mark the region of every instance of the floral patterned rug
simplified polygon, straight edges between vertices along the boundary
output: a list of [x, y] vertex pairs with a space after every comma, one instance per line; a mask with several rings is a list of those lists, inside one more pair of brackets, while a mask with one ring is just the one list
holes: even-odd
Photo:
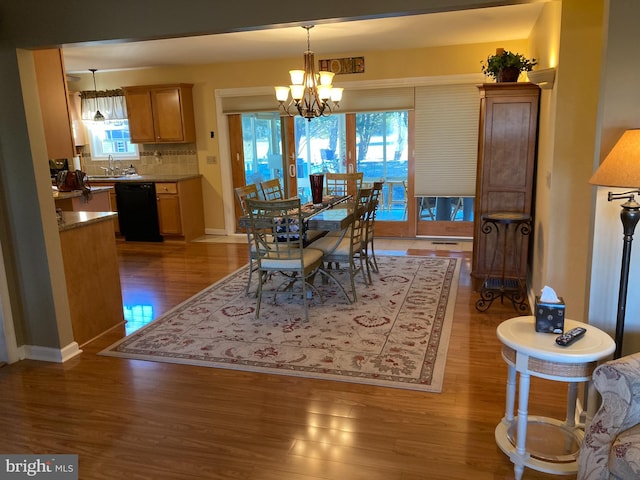
[[[202, 291], [144, 327], [101, 352], [99, 354], [128, 358], [306, 377], [435, 392], [441, 391], [460, 268], [456, 258], [378, 256], [379, 274], [372, 273], [374, 284], [367, 286], [360, 275], [356, 282], [358, 301], [350, 305], [334, 285], [315, 279], [323, 301], [313, 298], [309, 307], [309, 320], [305, 322], [302, 302], [299, 296], [279, 296], [274, 306], [272, 293], [264, 293], [259, 319], [255, 318], [256, 298], [245, 295], [248, 267], [241, 269]], [[337, 272], [336, 276], [345, 286], [350, 284], [346, 274]], [[270, 283], [276, 284], [276, 277]]]

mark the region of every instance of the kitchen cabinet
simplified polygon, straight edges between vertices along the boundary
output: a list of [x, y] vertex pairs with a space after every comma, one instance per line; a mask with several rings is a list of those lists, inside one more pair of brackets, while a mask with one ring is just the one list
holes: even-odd
[[540, 90], [535, 84], [523, 83], [488, 83], [479, 86], [480, 100], [479, 138], [474, 219], [474, 241], [472, 261], [472, 283], [476, 291], [487, 277], [502, 277], [525, 280], [527, 276], [529, 244], [529, 235], [521, 235], [513, 239], [505, 250], [496, 236], [483, 231], [483, 216], [502, 212], [532, 215]]
[[155, 184], [160, 232], [163, 237], [168, 238], [172, 237], [189, 241], [204, 235], [204, 213], [201, 181], [200, 177], [176, 182], [159, 182]]
[[64, 192], [54, 191], [54, 199], [56, 208], [59, 208], [64, 211], [76, 211], [107, 212], [111, 211], [110, 194], [114, 189], [110, 187], [101, 186], [92, 188], [91, 194], [88, 197], [78, 190], [70, 192]]
[[[110, 187], [108, 190], [109, 195], [108, 198], [108, 207], [105, 211], [118, 212], [115, 188], [115, 183], [111, 181], [99, 181], [91, 180], [90, 182], [92, 190], [95, 191], [96, 187], [98, 188], [103, 187]], [[119, 220], [116, 216], [113, 220], [114, 231], [116, 234], [120, 234]]]
[[181, 235], [183, 232], [182, 228], [180, 204], [180, 198], [177, 189], [177, 183], [155, 183], [157, 201], [158, 215], [161, 235]]
[[68, 93], [62, 53], [60, 49], [33, 50], [33, 58], [45, 137], [48, 159], [71, 159], [75, 154], [74, 141], [71, 124], [71, 114], [68, 99]]
[[87, 141], [85, 132], [81, 117], [81, 100], [79, 92], [70, 92], [68, 96], [68, 102], [70, 110], [71, 120], [72, 135], [75, 147], [86, 145]]
[[193, 107], [192, 84], [173, 84], [169, 85], [137, 86], [123, 87], [127, 106], [130, 136], [133, 143], [195, 143], [195, 124]]
[[111, 212], [70, 212], [64, 211], [59, 224], [60, 239], [74, 339], [81, 347], [85, 344], [109, 331], [117, 330], [121, 336], [125, 336], [122, 295], [117, 252], [112, 220], [115, 215]]
[[[165, 239], [189, 241], [203, 236], [205, 232], [204, 223], [204, 210], [202, 188], [202, 181], [200, 176], [171, 176], [167, 178], [163, 176], [146, 176], [142, 175], [135, 180], [120, 180], [124, 182], [154, 182], [156, 193], [156, 200], [160, 233]], [[113, 186], [119, 181], [110, 179], [104, 180], [95, 178], [90, 181], [92, 186]], [[118, 212], [117, 198], [114, 189], [110, 193], [110, 211]], [[116, 233], [120, 233], [117, 218], [115, 222]]]
[[[117, 204], [115, 188], [111, 188], [109, 195], [110, 211], [114, 212], [118, 212]], [[113, 223], [114, 223], [114, 231], [116, 234], [120, 234], [119, 220], [116, 218]], [[116, 185], [114, 184], [110, 184], [110, 186], [114, 187]]]

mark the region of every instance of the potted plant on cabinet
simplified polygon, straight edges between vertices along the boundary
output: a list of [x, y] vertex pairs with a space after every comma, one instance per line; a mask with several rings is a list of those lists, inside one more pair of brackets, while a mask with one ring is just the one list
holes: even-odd
[[538, 64], [535, 58], [529, 59], [518, 53], [514, 53], [498, 47], [495, 54], [487, 57], [486, 61], [482, 61], [482, 73], [490, 77], [495, 78], [497, 82], [516, 82], [521, 72], [526, 71], [531, 71], [533, 67]]

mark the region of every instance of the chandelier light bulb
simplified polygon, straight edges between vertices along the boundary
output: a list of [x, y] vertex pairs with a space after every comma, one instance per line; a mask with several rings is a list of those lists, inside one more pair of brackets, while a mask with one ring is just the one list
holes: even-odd
[[331, 98], [331, 85], [320, 85], [317, 90], [319, 98], [323, 100], [327, 100]]
[[304, 85], [300, 84], [296, 85], [290, 85], [291, 95], [294, 100], [299, 100], [303, 98], [306, 89]]
[[282, 103], [286, 102], [288, 98], [289, 94], [289, 87], [281, 86], [276, 86], [275, 88], [276, 96], [277, 100]]
[[320, 80], [320, 84], [323, 85], [327, 85], [331, 86], [334, 75], [334, 73], [333, 72], [325, 71], [320, 71], [319, 74]]
[[303, 85], [304, 80], [305, 72], [304, 70], [290, 70], [289, 72], [291, 80], [292, 85]]
[[344, 89], [340, 87], [335, 87], [331, 89], [331, 100], [337, 104], [337, 103], [341, 101], [343, 92]]

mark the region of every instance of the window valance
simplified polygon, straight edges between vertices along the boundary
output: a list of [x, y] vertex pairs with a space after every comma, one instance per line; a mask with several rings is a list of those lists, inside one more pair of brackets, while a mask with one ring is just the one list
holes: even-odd
[[127, 119], [127, 115], [126, 104], [123, 90], [118, 89], [114, 90], [94, 91], [79, 91], [81, 100], [81, 116], [82, 120], [92, 120], [97, 110], [101, 112], [106, 120], [118, 120]]

